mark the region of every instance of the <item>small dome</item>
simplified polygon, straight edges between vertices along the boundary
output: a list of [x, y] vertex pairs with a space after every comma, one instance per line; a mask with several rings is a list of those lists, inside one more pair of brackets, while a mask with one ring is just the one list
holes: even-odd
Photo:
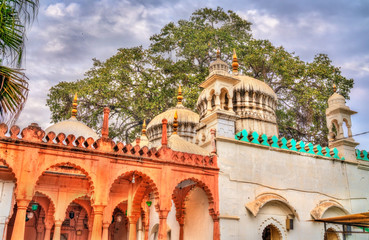
[[228, 64], [220, 59], [220, 52], [218, 48], [217, 53], [217, 59], [214, 61], [210, 63], [209, 68], [209, 75], [216, 74], [216, 73], [221, 74], [228, 73], [229, 68]]
[[345, 106], [346, 100], [345, 102], [345, 98], [341, 95], [335, 92], [328, 100], [328, 106], [330, 107], [336, 105], [341, 106]]
[[175, 151], [184, 152], [193, 154], [204, 155], [208, 156], [210, 154], [206, 150], [199, 146], [193, 143], [187, 141], [182, 138], [178, 135], [176, 134], [172, 134], [168, 139], [168, 147]]
[[73, 116], [69, 119], [61, 122], [59, 122], [49, 127], [45, 130], [46, 134], [47, 134], [52, 131], [53, 132], [57, 135], [60, 133], [64, 133], [67, 136], [71, 134], [73, 134], [76, 138], [80, 136], [82, 136], [86, 139], [90, 137], [92, 137], [96, 141], [99, 137], [94, 131], [86, 125], [76, 119], [77, 118]]
[[177, 106], [169, 109], [153, 118], [150, 122], [147, 127], [147, 136], [149, 140], [153, 145], [153, 146], [157, 146], [160, 142], [162, 134], [162, 121], [164, 118], [168, 120], [168, 135], [172, 134], [172, 127], [174, 119], [175, 112], [177, 111], [178, 117], [178, 134], [186, 140], [188, 141], [192, 141], [196, 133], [195, 127], [199, 122], [199, 115], [196, 113], [185, 107], [181, 104], [177, 104]]
[[242, 91], [243, 90], [247, 92], [259, 92], [274, 98], [276, 100], [277, 100], [277, 96], [271, 87], [264, 82], [249, 76], [240, 75], [234, 77], [238, 79], [242, 81], [241, 82], [234, 86], [234, 91], [236, 92], [240, 90]]

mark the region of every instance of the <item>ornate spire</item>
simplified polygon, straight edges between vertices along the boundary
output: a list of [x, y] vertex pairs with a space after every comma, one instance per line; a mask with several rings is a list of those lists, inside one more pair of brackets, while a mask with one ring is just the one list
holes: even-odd
[[336, 92], [337, 91], [336, 84], [333, 84], [333, 91]]
[[146, 121], [145, 118], [142, 126], [142, 136], [146, 136]]
[[178, 120], [177, 122], [178, 116], [177, 111], [175, 111], [173, 125], [173, 134], [177, 134], [178, 122]]
[[72, 106], [72, 117], [76, 117], [77, 115], [77, 104], [78, 106], [77, 101], [77, 93], [75, 93], [75, 94]]
[[233, 49], [233, 57], [232, 66], [232, 70], [234, 74], [238, 74], [238, 68], [239, 66], [237, 57], [235, 49]]
[[182, 105], [182, 101], [183, 99], [181, 85], [179, 85], [178, 92], [177, 101], [178, 99], [177, 106], [179, 105]]

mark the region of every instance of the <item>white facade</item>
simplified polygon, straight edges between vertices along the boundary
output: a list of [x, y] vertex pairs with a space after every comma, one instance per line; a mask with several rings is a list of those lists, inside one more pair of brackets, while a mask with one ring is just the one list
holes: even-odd
[[11, 181], [3, 180], [0, 179], [0, 236], [2, 240], [5, 231], [5, 227], [8, 220], [11, 215], [13, 204], [13, 193], [15, 184]]

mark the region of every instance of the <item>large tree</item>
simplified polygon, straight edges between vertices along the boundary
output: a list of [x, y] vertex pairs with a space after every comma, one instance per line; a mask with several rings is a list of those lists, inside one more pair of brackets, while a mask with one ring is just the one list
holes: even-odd
[[79, 88], [82, 113], [79, 117], [96, 130], [100, 128], [102, 107], [106, 105], [112, 108], [114, 122], [111, 126], [111, 136], [124, 140], [126, 136], [126, 130], [130, 123], [145, 119], [150, 119], [170, 106], [174, 106], [175, 89], [180, 83], [184, 88], [186, 106], [195, 110], [195, 104], [200, 90], [198, 84], [202, 82], [208, 74], [208, 66], [215, 58], [216, 49], [220, 47], [222, 54], [222, 59], [230, 63], [233, 47], [237, 50], [242, 72], [265, 82], [271, 86], [279, 97], [279, 104], [277, 108], [278, 123], [281, 135], [307, 141], [326, 143], [325, 111], [328, 97], [332, 94], [332, 84], [336, 83], [344, 96], [348, 99], [348, 94], [353, 86], [353, 80], [342, 76], [339, 68], [334, 67], [326, 54], [317, 54], [312, 62], [304, 62], [296, 55], [288, 52], [282, 47], [273, 46], [268, 40], [257, 40], [252, 38], [250, 29], [251, 23], [231, 11], [225, 12], [222, 8], [212, 9], [204, 8], [194, 12], [189, 20], [181, 20], [176, 23], [172, 22], [163, 27], [159, 33], [152, 36], [149, 49], [138, 48], [120, 49], [117, 54], [103, 62], [96, 60], [92, 69], [86, 73], [86, 78], [75, 82], [62, 82], [51, 89], [47, 103], [52, 111], [52, 121], [56, 122], [68, 117], [72, 101], [73, 91]]
[[23, 72], [19, 67], [21, 66], [27, 27], [34, 19], [37, 14], [38, 6], [38, 0], [3, 0], [0, 4], [0, 49], [1, 53], [0, 66], [0, 120], [5, 121], [14, 122], [23, 106], [28, 94], [28, 86], [27, 79]]

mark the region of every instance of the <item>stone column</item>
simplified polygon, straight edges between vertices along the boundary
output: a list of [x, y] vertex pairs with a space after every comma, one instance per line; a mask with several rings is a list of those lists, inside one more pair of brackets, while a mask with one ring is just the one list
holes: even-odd
[[45, 229], [44, 240], [50, 240], [51, 236], [51, 226], [47, 226], [46, 224]]
[[53, 240], [60, 240], [61, 230], [62, 221], [60, 220], [56, 220], [54, 223], [54, 231]]
[[220, 103], [220, 94], [215, 94], [215, 109], [220, 109], [221, 108]]
[[145, 233], [144, 240], [148, 240], [149, 238], [149, 224], [146, 224], [145, 227]]
[[182, 223], [178, 224], [180, 225], [179, 240], [183, 240], [184, 236], [184, 228], [183, 230], [184, 224]]
[[143, 229], [142, 218], [141, 216], [138, 220], [138, 240], [142, 240], [143, 238]]
[[108, 222], [104, 222], [103, 225], [102, 240], [108, 240], [109, 238], [109, 228], [110, 224]]
[[25, 223], [27, 207], [28, 207], [30, 200], [22, 199], [18, 199], [17, 202], [17, 211], [15, 220], [12, 233], [11, 240], [19, 240], [24, 239], [25, 227]]
[[129, 217], [129, 240], [136, 240], [137, 236], [137, 232], [136, 228], [137, 218], [133, 217]]
[[160, 219], [159, 223], [159, 227], [158, 240], [167, 240], [167, 218], [169, 211], [170, 210], [160, 210], [159, 215], [159, 219]]
[[208, 99], [207, 100], [207, 113], [205, 114], [209, 114], [212, 110], [211, 98], [210, 98]]
[[95, 205], [94, 208], [94, 217], [92, 231], [91, 240], [97, 240], [101, 239], [102, 233], [102, 223], [103, 211], [105, 207], [104, 205]]
[[219, 218], [213, 218], [213, 240], [220, 240], [220, 235], [219, 222]]

